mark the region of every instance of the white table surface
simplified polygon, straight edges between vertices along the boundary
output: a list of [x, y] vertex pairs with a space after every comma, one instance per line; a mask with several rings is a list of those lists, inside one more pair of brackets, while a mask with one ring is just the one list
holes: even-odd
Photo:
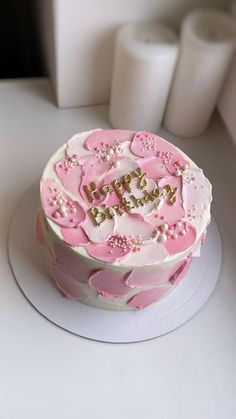
[[40, 175], [49, 157], [59, 145], [76, 132], [98, 127], [109, 128], [106, 106], [87, 107], [78, 109], [57, 110], [50, 85], [47, 79], [20, 81], [4, 81], [0, 83], [0, 196], [1, 200], [0, 211], [0, 413], [0, 419], [43, 419], [52, 418], [61, 419], [88, 418], [117, 419], [122, 417], [134, 419], [235, 419], [236, 415], [236, 192], [236, 152], [219, 117], [215, 115], [206, 133], [197, 139], [186, 140], [175, 137], [161, 130], [162, 134], [184, 150], [201, 166], [213, 184], [214, 192], [213, 213], [222, 233], [223, 243], [223, 263], [220, 281], [214, 293], [205, 307], [189, 322], [171, 334], [146, 342], [131, 344], [108, 344], [87, 340], [73, 335], [52, 324], [40, 315], [23, 296], [14, 279], [7, 260], [7, 233], [12, 214], [22, 195]]

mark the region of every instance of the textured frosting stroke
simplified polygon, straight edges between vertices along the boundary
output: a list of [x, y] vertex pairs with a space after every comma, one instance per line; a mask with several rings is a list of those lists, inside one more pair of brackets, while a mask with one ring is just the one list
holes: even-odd
[[126, 285], [124, 275], [123, 273], [113, 271], [112, 273], [108, 270], [98, 270], [89, 277], [89, 283], [91, 287], [97, 290], [100, 295], [107, 297], [119, 297], [117, 298], [123, 297], [126, 293], [130, 291], [130, 287]]
[[71, 277], [58, 265], [56, 264], [52, 264], [50, 273], [57, 286], [60, 290], [63, 296], [64, 296], [69, 299], [75, 300], [80, 299], [80, 300], [86, 298], [85, 294], [82, 290], [80, 284]]
[[168, 291], [170, 287], [170, 285], [168, 286], [159, 287], [139, 292], [138, 294], [133, 297], [128, 301], [128, 305], [134, 308], [141, 309], [145, 308], [157, 301], [161, 299]]
[[59, 225], [63, 227], [72, 228], [80, 224], [85, 218], [85, 212], [81, 205], [76, 201], [72, 200], [67, 194], [62, 191], [57, 183], [51, 180], [47, 179], [41, 181], [41, 195], [43, 208], [46, 216], [54, 222]]
[[119, 309], [142, 309], [161, 299], [179, 284], [186, 274], [193, 256], [199, 256], [201, 246], [206, 236], [206, 228], [210, 221], [211, 186], [201, 170], [182, 152], [170, 143], [158, 136], [146, 131], [137, 132], [124, 130], [97, 130], [76, 134], [53, 155], [46, 166], [40, 183], [41, 205], [37, 218], [36, 231], [39, 243], [47, 247], [52, 258], [50, 274], [55, 284], [66, 298], [79, 300], [99, 308], [107, 307]]

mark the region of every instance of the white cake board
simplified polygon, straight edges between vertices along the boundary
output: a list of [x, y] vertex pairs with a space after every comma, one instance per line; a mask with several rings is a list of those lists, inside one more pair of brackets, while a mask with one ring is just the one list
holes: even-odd
[[83, 337], [105, 342], [123, 343], [136, 342], [150, 339], [161, 336], [174, 330], [190, 319], [207, 301], [214, 289], [218, 279], [220, 271], [222, 254], [221, 241], [218, 229], [214, 219], [210, 224], [206, 241], [202, 249], [201, 258], [194, 258], [188, 273], [179, 286], [168, 296], [161, 301], [143, 310], [122, 312], [97, 309], [78, 302], [65, 299], [50, 281], [45, 271], [41, 248], [36, 241], [35, 234], [35, 216], [39, 200], [39, 187], [37, 183], [26, 193], [17, 207], [11, 223], [9, 235], [9, 259], [16, 280], [24, 295], [39, 312], [50, 321], [68, 331]]

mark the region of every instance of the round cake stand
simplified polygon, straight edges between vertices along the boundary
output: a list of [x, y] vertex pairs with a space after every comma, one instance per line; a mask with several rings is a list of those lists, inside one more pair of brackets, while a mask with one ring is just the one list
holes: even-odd
[[53, 323], [68, 331], [83, 337], [105, 342], [124, 343], [143, 341], [161, 336], [174, 330], [182, 325], [198, 312], [212, 294], [218, 279], [220, 271], [222, 254], [221, 241], [218, 229], [214, 220], [210, 223], [206, 241], [202, 248], [201, 258], [194, 258], [188, 273], [179, 286], [168, 296], [159, 302], [143, 310], [122, 312], [97, 309], [78, 302], [65, 299], [50, 281], [44, 268], [42, 247], [38, 245], [35, 236], [35, 218], [39, 197], [39, 187], [38, 182], [25, 194], [17, 207], [12, 220], [9, 233], [9, 259], [16, 280], [24, 295], [41, 314]]

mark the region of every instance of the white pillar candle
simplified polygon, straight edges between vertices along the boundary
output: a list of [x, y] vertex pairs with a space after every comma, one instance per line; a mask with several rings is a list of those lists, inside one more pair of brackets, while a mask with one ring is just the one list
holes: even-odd
[[110, 105], [110, 119], [111, 125], [115, 128], [156, 131], [160, 126], [162, 119], [176, 62], [178, 48], [177, 43], [177, 39], [173, 31], [164, 25], [158, 24], [135, 24], [128, 25], [120, 29], [116, 37], [115, 54], [112, 83]]
[[236, 26], [234, 21], [229, 15], [214, 9], [207, 8], [193, 11], [184, 18], [181, 28], [180, 52], [176, 70], [167, 105], [164, 117], [164, 124], [165, 128], [174, 134], [184, 137], [192, 137], [200, 135], [206, 128], [218, 98], [222, 84], [234, 52], [235, 42]]

